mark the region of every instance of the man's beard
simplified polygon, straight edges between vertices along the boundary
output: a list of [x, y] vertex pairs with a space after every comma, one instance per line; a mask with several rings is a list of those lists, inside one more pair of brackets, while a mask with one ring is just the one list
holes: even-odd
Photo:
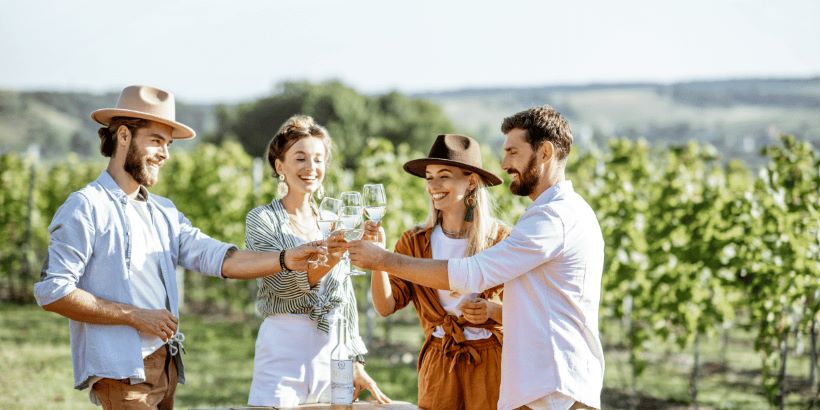
[[124, 170], [130, 174], [139, 184], [148, 187], [154, 185], [158, 179], [158, 174], [151, 172], [147, 163], [148, 155], [144, 155], [132, 139], [129, 147], [124, 166]]
[[517, 181], [512, 181], [510, 185], [510, 190], [513, 194], [521, 196], [529, 196], [533, 192], [539, 181], [540, 176], [536, 164], [536, 156], [534, 152], [523, 171], [515, 169], [512, 171], [519, 174]]

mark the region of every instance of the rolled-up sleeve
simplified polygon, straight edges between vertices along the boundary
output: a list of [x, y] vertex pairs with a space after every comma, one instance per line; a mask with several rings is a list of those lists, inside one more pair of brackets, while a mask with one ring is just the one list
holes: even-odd
[[222, 266], [228, 250], [238, 248], [234, 245], [216, 240], [203, 233], [197, 228], [193, 227], [190, 221], [178, 210], [180, 231], [179, 240], [179, 255], [178, 264], [186, 269], [199, 272], [209, 276], [221, 277]]
[[[402, 279], [388, 274], [395, 306], [393, 311], [397, 311], [403, 308], [412, 301], [413, 295], [413, 291], [412, 284]], [[395, 252], [403, 255], [414, 256], [412, 250], [411, 238], [413, 234], [412, 230], [404, 233], [398, 241], [395, 247]]]
[[68, 295], [76, 288], [77, 284], [84, 272], [88, 261], [92, 254], [95, 234], [92, 219], [92, 207], [88, 199], [80, 193], [74, 192], [57, 211], [49, 227], [50, 241], [46, 258], [41, 271], [40, 281], [34, 285], [34, 297], [40, 306], [48, 305]]
[[507, 282], [547, 262], [559, 254], [564, 246], [564, 226], [559, 215], [548, 207], [533, 207], [527, 210], [513, 229], [509, 236], [497, 244], [475, 255], [466, 258], [450, 259], [448, 263], [448, 270], [450, 289], [464, 293], [478, 293]]
[[[273, 220], [271, 215], [264, 215], [258, 207], [247, 214], [246, 221], [246, 249], [262, 252], [280, 251], [285, 248], [281, 240], [281, 233], [278, 229], [278, 224]], [[283, 270], [278, 273], [264, 278], [265, 283], [270, 286], [277, 298], [288, 300], [300, 298], [311, 292], [318, 293], [318, 286], [310, 287], [307, 271], [297, 271]]]

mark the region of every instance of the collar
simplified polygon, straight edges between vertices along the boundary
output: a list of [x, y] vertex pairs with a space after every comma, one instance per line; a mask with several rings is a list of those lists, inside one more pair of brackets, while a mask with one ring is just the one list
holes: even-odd
[[533, 203], [526, 208], [528, 209], [534, 206], [547, 204], [557, 197], [566, 193], [575, 192], [571, 181], [567, 180], [563, 180], [555, 184], [540, 194]]
[[[100, 185], [117, 200], [122, 203], [126, 203], [129, 199], [127, 195], [116, 182], [110, 174], [105, 170], [103, 170], [97, 180]], [[149, 192], [144, 186], [140, 185], [139, 188], [139, 193], [148, 203], [149, 197]]]

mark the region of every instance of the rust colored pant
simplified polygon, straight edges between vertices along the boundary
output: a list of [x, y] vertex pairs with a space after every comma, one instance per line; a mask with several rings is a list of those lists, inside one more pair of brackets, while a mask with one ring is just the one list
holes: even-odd
[[167, 346], [163, 346], [143, 360], [146, 376], [145, 382], [131, 385], [128, 379], [117, 380], [113, 379], [101, 379], [93, 385], [94, 392], [105, 410], [114, 409], [173, 409], [174, 403], [174, 396], [178, 378], [177, 370], [173, 360], [168, 351]]
[[[585, 404], [576, 401], [573, 405], [569, 410], [598, 410], [594, 408], [585, 405]], [[517, 410], [531, 410], [531, 408], [526, 406], [522, 406], [516, 409]]]
[[480, 360], [475, 360], [467, 351], [456, 355], [454, 364], [452, 358], [444, 355], [441, 339], [434, 338], [422, 357], [418, 384], [419, 390], [418, 405], [420, 409], [437, 410], [473, 410], [496, 409], [499, 396], [501, 373], [501, 345], [495, 337], [476, 341], [466, 341], [462, 345], [473, 349]]

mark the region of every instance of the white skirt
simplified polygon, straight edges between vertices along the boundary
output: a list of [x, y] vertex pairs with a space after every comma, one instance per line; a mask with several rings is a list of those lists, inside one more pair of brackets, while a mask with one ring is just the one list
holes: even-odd
[[255, 347], [253, 377], [250, 390], [248, 404], [254, 406], [294, 407], [301, 404], [322, 403], [330, 403], [330, 356], [336, 340], [336, 325], [334, 315], [330, 313], [327, 318], [331, 324], [331, 334], [326, 334], [317, 328], [316, 324], [305, 315], [287, 314], [268, 316], [261, 324]]

